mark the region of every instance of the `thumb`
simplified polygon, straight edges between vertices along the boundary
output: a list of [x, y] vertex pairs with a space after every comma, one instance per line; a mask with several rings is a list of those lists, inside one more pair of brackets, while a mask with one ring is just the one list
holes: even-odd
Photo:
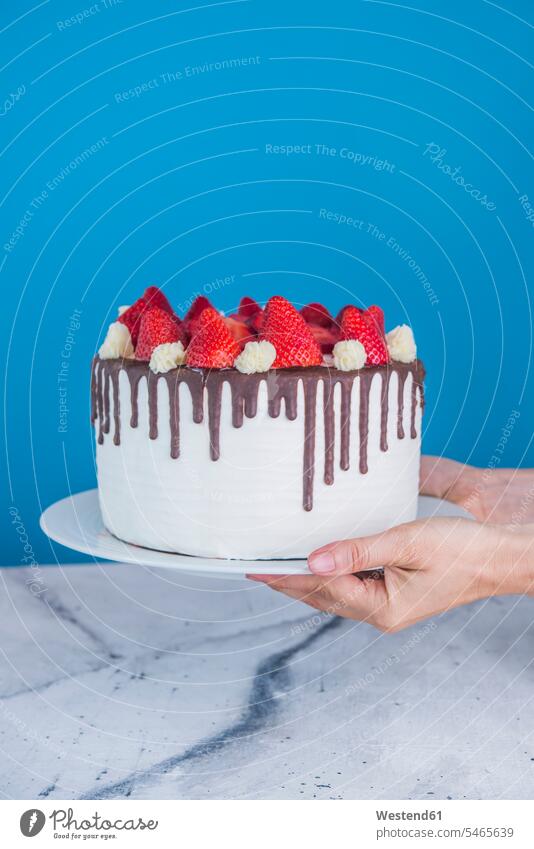
[[405, 565], [411, 558], [410, 553], [412, 549], [411, 543], [414, 537], [412, 523], [405, 524], [388, 530], [380, 534], [353, 539], [337, 541], [321, 547], [310, 554], [308, 558], [308, 565], [311, 572], [318, 575], [329, 575], [333, 576], [369, 570], [389, 565]]

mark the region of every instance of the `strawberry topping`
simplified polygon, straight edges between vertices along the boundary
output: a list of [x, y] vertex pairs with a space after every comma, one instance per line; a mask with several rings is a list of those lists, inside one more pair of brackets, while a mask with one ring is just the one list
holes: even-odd
[[165, 310], [159, 307], [153, 307], [145, 310], [141, 318], [138, 338], [135, 353], [137, 359], [144, 360], [150, 360], [153, 350], [160, 344], [182, 341], [182, 328], [180, 320], [175, 316], [170, 314]]
[[356, 339], [364, 346], [367, 356], [366, 365], [381, 365], [389, 362], [389, 356], [384, 338], [378, 326], [376, 314], [361, 310], [353, 306], [348, 306], [343, 308], [341, 319], [341, 334], [343, 339]]
[[379, 306], [373, 305], [367, 309], [367, 315], [373, 319], [380, 333], [383, 337], [385, 334], [385, 327], [384, 312]]
[[232, 316], [232, 317], [246, 322], [248, 326], [255, 334], [259, 334], [263, 321], [264, 311], [258, 303], [253, 299], [245, 295], [240, 302], [237, 314]]
[[265, 310], [261, 310], [257, 313], [247, 322], [249, 326], [254, 333], [259, 334], [263, 325], [264, 318], [265, 314]]
[[337, 341], [356, 339], [366, 348], [366, 365], [383, 365], [390, 362], [385, 336], [383, 310], [375, 304], [364, 310], [353, 305], [344, 305], [335, 319], [323, 305], [312, 301], [299, 311], [282, 296], [272, 296], [264, 310], [253, 298], [245, 296], [241, 299], [237, 312], [225, 317], [218, 312], [204, 295], [197, 296], [191, 304], [182, 322], [175, 314], [167, 298], [157, 286], [148, 286], [142, 296], [116, 319], [128, 328], [137, 359], [149, 360], [155, 347], [161, 344], [181, 341], [186, 348], [188, 341], [187, 364], [194, 367], [225, 368], [233, 366], [234, 361], [249, 341], [262, 340], [270, 342], [277, 349], [273, 368], [305, 367], [321, 365], [325, 354], [331, 354]]
[[316, 325], [328, 328], [330, 328], [333, 323], [333, 319], [326, 307], [319, 303], [311, 303], [300, 310], [301, 314], [307, 323], [311, 325]]
[[334, 346], [341, 338], [340, 330], [336, 327], [328, 328], [318, 325], [309, 324], [309, 328], [314, 338], [319, 345], [323, 354], [331, 354]]
[[117, 321], [125, 325], [128, 329], [130, 333], [134, 347], [137, 343], [141, 318], [143, 313], [146, 308], [146, 303], [143, 297], [141, 297], [118, 317]]
[[335, 319], [335, 322], [338, 327], [341, 327], [343, 316], [345, 312], [348, 308], [352, 306], [351, 304], [343, 306], [340, 311], [338, 313]]
[[143, 297], [148, 308], [158, 307], [172, 314], [174, 312], [172, 307], [167, 298], [159, 288], [155, 286], [149, 286], [145, 291]]
[[204, 309], [212, 306], [209, 300], [204, 296], [202, 295], [195, 298], [184, 317], [183, 320], [186, 325], [192, 321], [197, 320]]
[[197, 296], [191, 305], [183, 318], [183, 322], [188, 338], [194, 337], [196, 330], [196, 324], [203, 311], [207, 308], [212, 308], [210, 301], [204, 296]]
[[256, 338], [256, 334], [250, 329], [249, 325], [235, 315], [224, 318], [224, 321], [233, 338], [238, 342], [242, 349], [248, 341], [254, 341]]
[[315, 340], [311, 331], [301, 314], [284, 298], [280, 296], [273, 296], [267, 304], [264, 313], [264, 319], [259, 338], [273, 343], [277, 353], [273, 368], [284, 368], [296, 366], [313, 366], [322, 364], [322, 355], [320, 346]]
[[262, 313], [262, 309], [258, 303], [253, 299], [245, 295], [241, 300], [238, 309], [239, 316], [244, 320], [252, 319], [257, 314]]
[[150, 286], [145, 291], [144, 295], [140, 298], [123, 313], [117, 320], [121, 323], [128, 327], [134, 347], [137, 345], [142, 314], [148, 309], [155, 307], [160, 308], [173, 315], [173, 310], [168, 300], [161, 290], [154, 286]]
[[228, 368], [233, 366], [234, 361], [241, 351], [240, 345], [233, 337], [223, 317], [211, 306], [203, 309], [199, 316], [194, 322], [194, 333], [187, 351], [187, 365], [192, 367], [211, 368]]

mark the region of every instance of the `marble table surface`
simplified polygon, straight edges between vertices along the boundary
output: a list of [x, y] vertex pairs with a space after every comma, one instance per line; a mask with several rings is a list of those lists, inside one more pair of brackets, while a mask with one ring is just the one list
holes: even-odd
[[194, 578], [135, 566], [96, 564], [89, 566], [42, 567], [37, 588], [29, 572], [23, 568], [1, 569], [0, 625], [0, 792], [4, 798], [97, 799], [207, 798], [348, 799], [532, 798], [534, 793], [534, 599], [506, 597], [466, 607], [392, 635], [382, 635], [366, 624], [328, 617], [252, 582]]

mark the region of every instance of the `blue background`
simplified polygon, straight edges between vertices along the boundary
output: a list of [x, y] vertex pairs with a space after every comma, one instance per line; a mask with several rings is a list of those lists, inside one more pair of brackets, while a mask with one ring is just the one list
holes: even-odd
[[[220, 309], [232, 310], [245, 292], [263, 300], [278, 292], [300, 303], [319, 299], [335, 311], [349, 300], [383, 305], [389, 328], [402, 321], [411, 323], [428, 372], [424, 450], [488, 466], [511, 414], [520, 413], [506, 442], [502, 465], [532, 465], [531, 280], [533, 227], [519, 201], [527, 193], [533, 204], [530, 94], [532, 90], [531, 2], [412, 2], [411, 6], [382, 2], [297, 3], [256, 0], [199, 4], [100, 1], [92, 5], [61, 2], [2, 4], [1, 207], [2, 355], [6, 364], [4, 460], [9, 458], [1, 562], [20, 564], [22, 551], [7, 509], [15, 505], [40, 562], [71, 562], [82, 557], [49, 543], [37, 527], [40, 511], [56, 499], [96, 485], [88, 402], [89, 362], [119, 304], [131, 303], [149, 282], [163, 286], [175, 306], [204, 291]], [[67, 432], [59, 433], [58, 378], [71, 314], [82, 311], [67, 362]], [[453, 181], [438, 163], [455, 169], [496, 207], [491, 210]], [[360, 229], [323, 219], [321, 209], [362, 220]], [[310, 145], [309, 152], [290, 155], [266, 152], [268, 145]], [[435, 163], [425, 151], [430, 143], [447, 152]], [[408, 262], [410, 256], [427, 278], [427, 290]], [[382, 171], [372, 166], [372, 158], [390, 163]], [[25, 215], [22, 235], [8, 244]], [[215, 280], [233, 276], [231, 283], [216, 288]], [[316, 144], [335, 150], [330, 156], [317, 151]], [[356, 162], [341, 155], [342, 148], [356, 154]], [[143, 86], [139, 96], [123, 93]], [[80, 22], [64, 23], [81, 12]], [[406, 254], [392, 249], [393, 238]]]

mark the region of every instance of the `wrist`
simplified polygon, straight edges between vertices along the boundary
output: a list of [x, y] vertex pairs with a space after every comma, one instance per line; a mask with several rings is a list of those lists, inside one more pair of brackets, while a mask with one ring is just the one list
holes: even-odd
[[478, 467], [472, 466], [465, 466], [462, 476], [462, 486], [464, 493], [462, 505], [468, 512], [479, 519], [483, 518], [482, 503], [482, 495], [485, 485], [485, 475], [487, 471]]
[[525, 594], [534, 595], [534, 526], [527, 526], [513, 531], [504, 529], [499, 531], [499, 540], [494, 553], [494, 561], [496, 565], [494, 572], [494, 584], [493, 595], [508, 594]]

